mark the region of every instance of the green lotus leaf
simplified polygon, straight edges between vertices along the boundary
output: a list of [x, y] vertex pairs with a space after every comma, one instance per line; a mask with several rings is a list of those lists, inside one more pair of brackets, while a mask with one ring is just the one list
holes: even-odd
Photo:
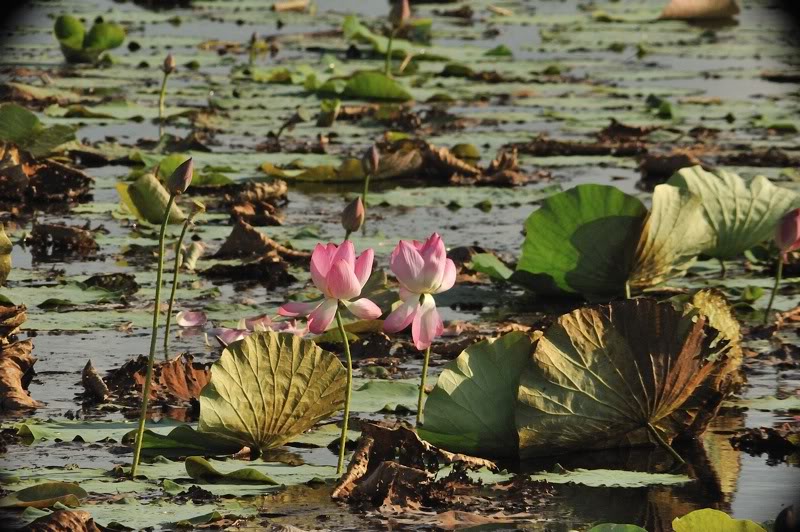
[[86, 35], [83, 44], [83, 48], [90, 53], [95, 52], [99, 53], [111, 49], [119, 47], [124, 42], [125, 36], [125, 29], [120, 25], [115, 23], [102, 22], [95, 23]]
[[408, 91], [402, 84], [380, 72], [372, 71], [363, 71], [355, 73], [349, 78], [344, 86], [342, 93], [343, 97], [357, 99], [389, 101], [409, 101], [413, 99], [412, 95]]
[[704, 317], [686, 313], [670, 304], [647, 299], [635, 299], [579, 309], [560, 317], [539, 340], [533, 356], [533, 363], [526, 366], [521, 375], [516, 412], [521, 457], [558, 454], [569, 451], [646, 444], [652, 441], [649, 431], [657, 431], [662, 438], [670, 441], [677, 432], [668, 417], [683, 406], [700, 389], [711, 386], [715, 371], [724, 363], [730, 343], [717, 341], [718, 332], [711, 328]]
[[672, 522], [673, 532], [679, 532], [766, 532], [766, 529], [752, 521], [744, 519], [735, 519], [721, 511], [713, 509], [696, 510], [680, 518], [675, 518]]
[[73, 53], [77, 54], [82, 50], [85, 36], [85, 28], [82, 22], [76, 17], [69, 15], [61, 15], [56, 20], [54, 27], [54, 33], [60, 44], [65, 55]]
[[785, 213], [792, 209], [800, 206], [800, 196], [794, 192], [774, 185], [764, 176], [758, 176], [748, 182], [736, 174], [722, 170], [716, 173], [706, 172], [701, 166], [682, 168], [667, 183], [687, 190], [701, 198], [706, 221], [711, 228], [713, 237], [711, 243], [702, 251], [706, 254], [719, 259], [730, 259], [738, 257], [745, 251], [771, 238], [778, 222]]
[[[129, 184], [121, 183], [117, 184], [117, 190], [125, 207], [138, 219], [153, 224], [160, 224], [163, 219], [165, 210], [169, 200], [169, 193], [153, 174], [148, 173], [140, 177], [133, 183]], [[186, 217], [182, 210], [173, 203], [169, 216], [169, 223], [173, 224], [182, 222]]]
[[81, 500], [88, 496], [87, 492], [76, 483], [66, 482], [44, 482], [11, 493], [0, 499], [0, 508], [8, 508], [12, 507], [21, 508], [27, 507], [40, 508], [47, 508], [59, 503], [72, 507], [78, 506]]
[[471, 269], [485, 274], [494, 279], [501, 280], [507, 280], [513, 275], [513, 271], [509, 268], [495, 255], [491, 253], [480, 253], [472, 256], [471, 261]]
[[236, 440], [252, 448], [261, 450], [278, 447], [312, 427], [316, 422], [329, 416], [343, 407], [346, 383], [345, 369], [334, 354], [321, 349], [314, 342], [301, 339], [293, 335], [269, 332], [253, 334], [241, 341], [230, 344], [212, 368], [210, 383], [201, 391], [199, 430]]
[[534, 481], [544, 481], [555, 484], [579, 484], [591, 487], [634, 488], [640, 488], [657, 485], [673, 485], [686, 484], [692, 482], [691, 478], [684, 474], [654, 473], [613, 469], [580, 469], [568, 470], [563, 469], [556, 472], [544, 472], [532, 474], [529, 478]]
[[619, 295], [623, 293], [631, 270], [637, 240], [640, 235], [647, 211], [641, 201], [611, 186], [587, 184], [551, 196], [543, 201], [541, 207], [530, 215], [525, 224], [526, 236], [515, 278], [537, 292], [545, 294], [572, 293], [599, 295]]
[[640, 527], [636, 525], [628, 524], [605, 523], [594, 526], [587, 532], [647, 532], [646, 529]]
[[55, 148], [75, 139], [74, 127], [61, 124], [48, 127], [44, 127], [35, 114], [21, 106], [9, 103], [0, 106], [0, 141], [5, 141], [16, 145], [21, 149], [29, 152], [35, 157], [42, 157], [51, 153]]
[[0, 285], [4, 284], [11, 270], [12, 266], [11, 254], [13, 247], [12, 243], [6, 234], [2, 223], [0, 223]]
[[683, 275], [703, 250], [707, 248], [712, 239], [711, 233], [704, 221], [700, 198], [684, 190], [668, 185], [660, 185], [655, 188], [652, 201], [652, 207], [646, 219], [636, 250], [633, 267], [629, 279], [629, 285], [634, 289], [640, 290], [660, 284], [672, 278]]
[[433, 444], [451, 451], [475, 455], [496, 457], [515, 456], [518, 450], [514, 411], [520, 375], [524, 366], [530, 361], [533, 345], [529, 336], [520, 332], [513, 332], [495, 339], [484, 340], [469, 347], [456, 358], [445, 365], [435, 387], [426, 400], [424, 426], [418, 430], [421, 437]]
[[199, 456], [191, 456], [186, 458], [185, 463], [185, 467], [188, 475], [194, 480], [212, 483], [228, 483], [239, 484], [248, 483], [274, 485], [279, 483], [263, 473], [253, 468], [243, 468], [227, 473], [222, 473], [216, 469], [206, 460]]

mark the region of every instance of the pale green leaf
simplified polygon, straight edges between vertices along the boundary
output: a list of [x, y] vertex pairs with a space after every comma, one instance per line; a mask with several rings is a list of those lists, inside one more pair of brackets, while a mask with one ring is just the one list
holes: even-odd
[[752, 521], [744, 519], [734, 519], [722, 511], [705, 508], [707, 509], [696, 510], [680, 518], [675, 518], [672, 522], [673, 532], [766, 532], [766, 529]]

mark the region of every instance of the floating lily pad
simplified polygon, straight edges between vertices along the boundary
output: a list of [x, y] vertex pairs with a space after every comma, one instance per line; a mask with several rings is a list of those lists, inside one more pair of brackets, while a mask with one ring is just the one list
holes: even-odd
[[14, 492], [0, 499], [0, 508], [23, 508], [27, 507], [40, 508], [52, 507], [57, 503], [72, 507], [78, 506], [81, 500], [87, 497], [88, 493], [75, 483], [65, 482], [44, 482]]
[[677, 485], [692, 482], [691, 478], [685, 475], [658, 473], [652, 473], [622, 470], [594, 469], [576, 469], [570, 471], [566, 470], [555, 473], [544, 472], [531, 475], [530, 479], [536, 481], [544, 481], [557, 484], [572, 483], [595, 487], [639, 488], [654, 485]]
[[209, 483], [240, 484], [247, 483], [256, 484], [277, 485], [278, 483], [258, 470], [250, 468], [237, 469], [227, 473], [222, 473], [215, 469], [208, 461], [201, 457], [196, 456], [186, 457], [185, 464], [186, 472], [192, 479]]

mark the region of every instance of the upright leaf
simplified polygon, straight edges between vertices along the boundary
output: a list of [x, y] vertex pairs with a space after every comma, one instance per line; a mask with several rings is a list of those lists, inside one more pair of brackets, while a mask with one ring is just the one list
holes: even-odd
[[[169, 193], [153, 174], [148, 173], [141, 176], [133, 184], [118, 183], [117, 190], [124, 205], [131, 213], [139, 219], [154, 224], [160, 224], [163, 219], [167, 204], [169, 200]], [[174, 202], [169, 214], [169, 223], [179, 223], [185, 220], [185, 214]]]
[[636, 242], [640, 235], [647, 211], [641, 201], [611, 186], [588, 184], [578, 186], [545, 199], [541, 207], [530, 215], [525, 224], [526, 236], [515, 277], [538, 292], [548, 294], [568, 292], [590, 295], [618, 295], [623, 293], [631, 269]]
[[[521, 457], [547, 455], [579, 450], [641, 444], [649, 441], [648, 424], [661, 433], [660, 423], [685, 404], [698, 389], [709, 385], [714, 372], [724, 361], [729, 347], [727, 342], [717, 342], [717, 335], [704, 318], [676, 309], [670, 304], [647, 299], [635, 299], [579, 309], [562, 316], [544, 334], [537, 344], [532, 363], [525, 368], [520, 380], [516, 417]], [[669, 441], [675, 434], [672, 424], [663, 436]]]
[[432, 392], [426, 400], [424, 426], [418, 430], [420, 437], [435, 445], [451, 451], [483, 456], [515, 456], [518, 450], [514, 413], [519, 378], [523, 368], [530, 360], [533, 345], [529, 336], [520, 332], [513, 332], [497, 338], [479, 342], [469, 347], [454, 360], [445, 365]]
[[745, 251], [771, 238], [779, 220], [787, 211], [800, 206], [800, 196], [794, 192], [774, 185], [765, 176], [758, 176], [748, 182], [736, 174], [722, 170], [716, 173], [706, 172], [700, 165], [681, 169], [669, 179], [668, 184], [685, 189], [701, 198], [706, 221], [711, 227], [713, 238], [703, 252], [708, 255], [721, 259], [730, 259], [738, 257]]
[[270, 332], [260, 332], [227, 346], [220, 358], [213, 366], [210, 382], [203, 390], [200, 397], [201, 412], [199, 422], [199, 431], [213, 433], [236, 440], [255, 449], [277, 448], [312, 427], [316, 422], [329, 416], [343, 407], [346, 382], [346, 372], [336, 356], [320, 348], [311, 341], [301, 339], [294, 335]]
[[102, 22], [95, 23], [85, 37], [83, 45], [84, 49], [90, 53], [98, 53], [118, 47], [124, 42], [125, 36], [125, 29], [120, 25], [115, 23]]
[[645, 289], [662, 283], [672, 278], [683, 275], [703, 250], [708, 248], [712, 236], [708, 226], [704, 221], [700, 198], [684, 190], [668, 185], [660, 185], [655, 188], [652, 201], [652, 207], [647, 217], [637, 246], [633, 269], [630, 275], [630, 286], [637, 289]]

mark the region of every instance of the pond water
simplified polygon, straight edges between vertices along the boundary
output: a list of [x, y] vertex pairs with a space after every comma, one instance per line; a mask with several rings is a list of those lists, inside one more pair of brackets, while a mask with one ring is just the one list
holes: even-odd
[[[468, 3], [415, 3], [415, 16], [432, 18], [432, 46], [453, 61], [504, 76], [500, 83], [437, 76], [445, 62], [419, 61], [417, 74], [407, 76], [415, 101], [412, 112], [432, 111], [431, 95], [449, 93], [456, 100], [445, 107], [453, 124], [431, 126], [423, 138], [436, 146], [474, 143], [486, 167], [502, 145], [529, 141], [541, 133], [563, 140], [589, 140], [613, 118], [630, 125], [658, 126], [654, 151], [693, 146], [705, 164], [715, 167], [719, 154], [781, 149], [797, 161], [800, 153], [800, 90], [797, 83], [769, 81], [763, 71], [798, 72], [798, 33], [770, 0], [746, 1], [736, 23], [715, 28], [677, 21], [652, 22], [663, 1], [502, 1], [515, 16], [493, 15], [486, 0], [468, 2], [476, 13], [471, 23], [440, 13]], [[390, 6], [384, 1], [316, 0], [316, 14], [274, 13], [259, 0], [195, 0], [192, 7], [152, 12], [134, 3], [105, 0], [34, 0], [1, 23], [0, 79], [81, 95], [83, 106], [110, 114], [111, 118], [64, 117], [56, 105], [32, 104], [43, 123], [75, 125], [77, 139], [107, 153], [151, 153], [141, 142], [158, 138], [157, 107], [160, 62], [168, 51], [175, 55], [180, 69], [170, 78], [167, 115], [188, 111], [209, 112], [208, 120], [186, 113], [170, 121], [165, 132], [181, 137], [203, 128], [209, 151], [192, 151], [197, 167], [216, 166], [235, 182], [264, 177], [260, 164], [337, 164], [344, 157], [355, 156], [393, 127], [377, 120], [341, 121], [333, 128], [317, 127], [311, 120], [284, 134], [291, 144], [314, 144], [319, 134], [329, 139], [325, 154], [269, 153], [257, 149], [300, 105], [316, 112], [320, 101], [300, 84], [261, 83], [231, 72], [247, 62], [247, 53], [224, 51], [256, 32], [281, 44], [276, 58], [258, 57], [259, 69], [305, 65], [327, 78], [326, 64], [334, 63], [336, 75], [377, 66], [381, 60], [360, 42], [361, 58], [348, 58], [348, 44], [338, 30], [345, 14], [356, 14], [376, 29]], [[123, 410], [81, 406], [81, 371], [88, 360], [103, 374], [146, 352], [155, 275], [148, 253], [132, 251], [132, 244], [154, 250], [156, 231], [122, 211], [116, 185], [130, 174], [131, 166], [113, 163], [84, 170], [94, 178], [91, 200], [61, 212], [46, 209], [33, 215], [0, 212], [14, 246], [12, 274], [0, 294], [29, 309], [21, 337], [33, 339], [37, 374], [28, 389], [43, 404], [34, 417], [123, 421]], [[740, 429], [798, 422], [795, 412], [746, 410], [725, 406], [697, 446], [679, 448], [695, 481], [687, 485], [622, 488], [556, 485], [544, 504], [529, 506], [535, 517], [519, 528], [550, 530], [582, 529], [597, 521], [636, 523], [650, 530], [670, 530], [672, 518], [709, 506], [758, 522], [769, 521], [797, 498], [800, 479], [798, 452], [779, 462], [733, 450], [729, 437]], [[385, 181], [374, 183], [366, 233], [353, 236], [356, 248], [374, 247], [379, 266], [386, 268], [389, 253], [399, 238], [422, 238], [437, 230], [450, 247], [479, 246], [513, 262], [519, 255], [525, 220], [546, 195], [584, 183], [610, 184], [650, 202], [635, 157], [531, 155], [520, 152], [522, 172], [544, 176], [517, 188], [448, 186], [447, 182]], [[339, 213], [361, 183], [290, 183], [284, 225], [259, 229], [274, 239], [308, 251], [316, 242], [340, 239]], [[178, 294], [178, 309], [205, 309], [214, 324], [232, 326], [240, 317], [274, 313], [288, 295], [303, 290], [309, 275], [297, 271], [298, 283], [271, 291], [259, 284], [211, 281], [197, 274], [183, 274]], [[550, 305], [502, 284], [458, 287], [438, 300], [444, 321], [473, 321], [487, 334], [508, 321], [534, 325]], [[330, 486], [296, 487], [242, 502], [273, 522], [314, 529], [358, 529], [375, 525], [375, 517], [353, 513], [329, 500]], [[127, 25], [126, 45], [111, 52], [115, 60], [108, 68], [66, 66], [52, 33], [53, 19], [66, 12], [90, 21], [98, 16]], [[0, 460], [3, 469], [79, 466], [106, 469], [131, 462], [130, 449], [106, 444], [49, 443], [11, 444]], [[740, 398], [800, 396], [798, 360], [788, 367], [771, 365], [762, 355], [782, 343], [797, 344], [796, 329], [770, 343], [746, 336], [745, 344], [753, 352]], [[505, 466], [515, 471], [543, 471], [555, 467], [665, 472], [672, 465], [664, 450], [604, 451]], [[35, 223], [88, 224], [101, 248], [91, 257], [35, 256], [22, 240]], [[96, 273], [132, 273], [142, 288], [131, 299], [111, 304], [90, 300], [77, 283]], [[716, 263], [701, 260], [683, 283], [689, 287], [771, 286], [769, 274], [729, 263], [729, 280], [717, 281]], [[202, 334], [183, 333], [170, 343], [170, 357], [186, 351], [202, 363], [217, 360], [221, 350]], [[797, 169], [746, 162], [726, 167], [748, 178], [761, 173], [786, 187], [800, 190]], [[210, 213], [192, 233], [215, 251], [231, 232], [228, 214]], [[335, 453], [323, 448], [289, 450], [311, 465], [336, 465]], [[644, 103], [649, 94], [668, 100], [676, 110], [672, 118], [658, 118]], [[692, 145], [690, 131], [700, 126], [717, 129], [714, 147]], [[797, 277], [778, 298], [777, 309], [787, 311], [800, 301]], [[398, 371], [412, 380], [420, 375], [420, 357], [404, 357]], [[356, 419], [413, 419], [413, 415], [356, 412]], [[74, 300], [68, 309], [46, 309], [38, 305], [51, 298]], [[506, 45], [513, 57], [485, 57], [484, 50]], [[747, 325], [767, 304], [764, 296], [752, 304], [755, 314], [741, 316]], [[453, 355], [435, 354], [432, 375]], [[541, 71], [555, 64], [563, 75], [543, 76]], [[110, 513], [98, 507], [100, 523]]]

